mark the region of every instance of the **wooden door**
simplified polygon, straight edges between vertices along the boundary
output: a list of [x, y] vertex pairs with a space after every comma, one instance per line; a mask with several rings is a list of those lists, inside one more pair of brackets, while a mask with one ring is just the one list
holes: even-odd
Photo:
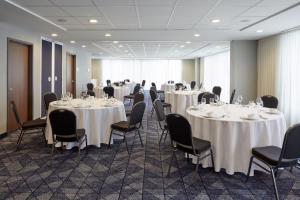
[[54, 90], [57, 96], [60, 97], [62, 93], [62, 45], [58, 44], [55, 44], [55, 78], [54, 76], [55, 86], [54, 84], [55, 89]]
[[42, 116], [46, 116], [46, 112], [44, 104], [43, 95], [48, 92], [51, 92], [52, 82], [52, 42], [46, 41], [47, 40], [42, 40], [42, 76], [41, 97], [41, 106]]
[[10, 106], [10, 101], [14, 101], [16, 105], [18, 113], [20, 118], [22, 122], [32, 119], [32, 74], [31, 70], [32, 68], [32, 46], [11, 40], [8, 40], [7, 51], [7, 71], [8, 75], [7, 86], [7, 98], [8, 96], [7, 106], [8, 110], [7, 115], [7, 132], [15, 130], [18, 128], [15, 118]]
[[76, 56], [71, 54], [67, 53], [66, 58], [66, 91], [72, 93], [75, 98], [76, 96]]

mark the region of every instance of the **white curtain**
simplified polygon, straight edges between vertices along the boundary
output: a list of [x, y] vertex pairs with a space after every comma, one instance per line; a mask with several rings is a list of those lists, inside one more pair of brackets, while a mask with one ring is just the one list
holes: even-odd
[[146, 84], [145, 88], [149, 89], [151, 85], [151, 82], [155, 82], [159, 90], [160, 85], [170, 80], [174, 80], [176, 82], [181, 82], [182, 78], [182, 64], [181, 60], [102, 60], [102, 81], [104, 82], [109, 79], [113, 82], [117, 81], [121, 81], [125, 79], [129, 79], [135, 82], [140, 83], [144, 80], [146, 80]]
[[284, 113], [288, 125], [292, 125], [296, 123], [300, 123], [300, 86], [299, 82], [300, 66], [300, 30], [290, 32], [270, 37], [259, 41], [258, 50], [258, 95], [261, 96], [267, 94], [275, 95], [279, 100], [279, 109]]
[[222, 101], [229, 102], [230, 94], [230, 51], [226, 51], [221, 53], [205, 57], [204, 58], [204, 88], [207, 90], [212, 91], [213, 86], [220, 86], [222, 89], [221, 96], [220, 98]]

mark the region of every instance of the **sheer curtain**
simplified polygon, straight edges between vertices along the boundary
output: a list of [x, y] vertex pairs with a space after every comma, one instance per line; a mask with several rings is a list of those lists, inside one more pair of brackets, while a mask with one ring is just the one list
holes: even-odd
[[300, 86], [299, 82], [300, 68], [300, 30], [290, 32], [270, 37], [259, 41], [258, 52], [258, 95], [270, 94], [276, 96], [279, 100], [279, 108], [284, 113], [288, 126], [300, 122]]
[[204, 57], [204, 85], [205, 89], [211, 91], [214, 86], [219, 86], [222, 88], [221, 97], [220, 97], [222, 101], [224, 101], [229, 102], [230, 94], [230, 51], [226, 51], [221, 53], [210, 56]]
[[102, 81], [104, 82], [109, 78], [112, 82], [117, 81], [121, 81], [125, 79], [129, 79], [136, 82], [140, 83], [144, 80], [146, 80], [146, 89], [149, 89], [151, 85], [151, 82], [155, 82], [158, 88], [160, 88], [160, 85], [164, 83], [169, 80], [173, 80], [176, 82], [180, 82], [182, 78], [182, 64], [181, 60], [102, 60]]

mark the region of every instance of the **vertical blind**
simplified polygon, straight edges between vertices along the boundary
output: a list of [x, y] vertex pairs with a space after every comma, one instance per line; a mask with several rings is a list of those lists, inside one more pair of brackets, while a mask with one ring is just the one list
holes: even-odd
[[117, 81], [121, 81], [125, 79], [129, 79], [136, 82], [140, 83], [144, 80], [146, 80], [146, 89], [150, 89], [151, 82], [155, 82], [158, 88], [160, 88], [160, 85], [164, 83], [169, 80], [173, 80], [176, 82], [180, 82], [182, 79], [182, 64], [181, 60], [102, 60], [102, 81], [104, 82], [109, 78], [112, 82]]
[[300, 63], [300, 30], [293, 31], [263, 39], [259, 41], [258, 50], [258, 95], [264, 95], [268, 94], [276, 96], [279, 100], [279, 108], [284, 113], [287, 123], [289, 126], [296, 123], [300, 123], [300, 89], [299, 85]]
[[219, 86], [223, 89], [222, 90], [220, 98], [223, 101], [229, 102], [230, 94], [230, 51], [226, 51], [221, 53], [205, 57], [204, 58], [204, 85], [205, 89], [211, 91], [214, 86]]

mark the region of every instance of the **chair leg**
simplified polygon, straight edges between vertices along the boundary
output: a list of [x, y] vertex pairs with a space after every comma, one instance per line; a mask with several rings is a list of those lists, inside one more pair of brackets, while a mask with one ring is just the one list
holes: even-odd
[[129, 155], [129, 151], [127, 142], [126, 137], [124, 132], [124, 139], [126, 147], [128, 153]]
[[173, 148], [171, 159], [168, 170], [167, 175], [169, 178], [171, 169], [173, 158], [175, 156], [175, 152]]
[[46, 147], [47, 145], [47, 139], [45, 133], [45, 128], [42, 128], [42, 132], [44, 137], [45, 143]]
[[21, 130], [17, 143], [17, 148], [19, 151], [19, 147], [21, 143], [23, 136], [25, 132], [26, 131]]
[[80, 161], [80, 156], [81, 148], [78, 142], [78, 164]]
[[249, 178], [252, 164], [254, 156], [253, 158], [253, 155], [250, 159], [249, 164], [247, 176], [246, 181], [247, 182]]
[[200, 155], [197, 155], [197, 159], [196, 170], [194, 171], [198, 172], [199, 165], [200, 159]]
[[87, 140], [87, 136], [85, 136], [86, 149], [86, 153], [88, 153], [88, 149]]
[[162, 131], [161, 136], [159, 142], [159, 147], [161, 143], [161, 141], [162, 139], [165, 133], [164, 134], [164, 129], [163, 132]]
[[108, 143], [108, 147], [106, 148], [110, 148], [111, 140], [112, 135], [113, 131], [113, 129], [111, 129], [110, 135]]
[[154, 107], [152, 107], [151, 114], [151, 119], [154, 111]]
[[142, 140], [139, 129], [137, 130], [141, 144], [142, 148], [143, 147], [143, 143]]
[[212, 148], [210, 151], [211, 154], [211, 158], [213, 171], [215, 171], [214, 158]]
[[168, 131], [167, 133], [165, 133], [164, 142], [164, 144], [168, 135]]
[[273, 184], [275, 194], [276, 198], [276, 200], [279, 200], [279, 196], [276, 182], [274, 171], [275, 170], [271, 168], [271, 172]]
[[54, 150], [55, 146], [55, 145], [54, 141], [51, 148], [51, 166], [52, 168], [53, 155]]

